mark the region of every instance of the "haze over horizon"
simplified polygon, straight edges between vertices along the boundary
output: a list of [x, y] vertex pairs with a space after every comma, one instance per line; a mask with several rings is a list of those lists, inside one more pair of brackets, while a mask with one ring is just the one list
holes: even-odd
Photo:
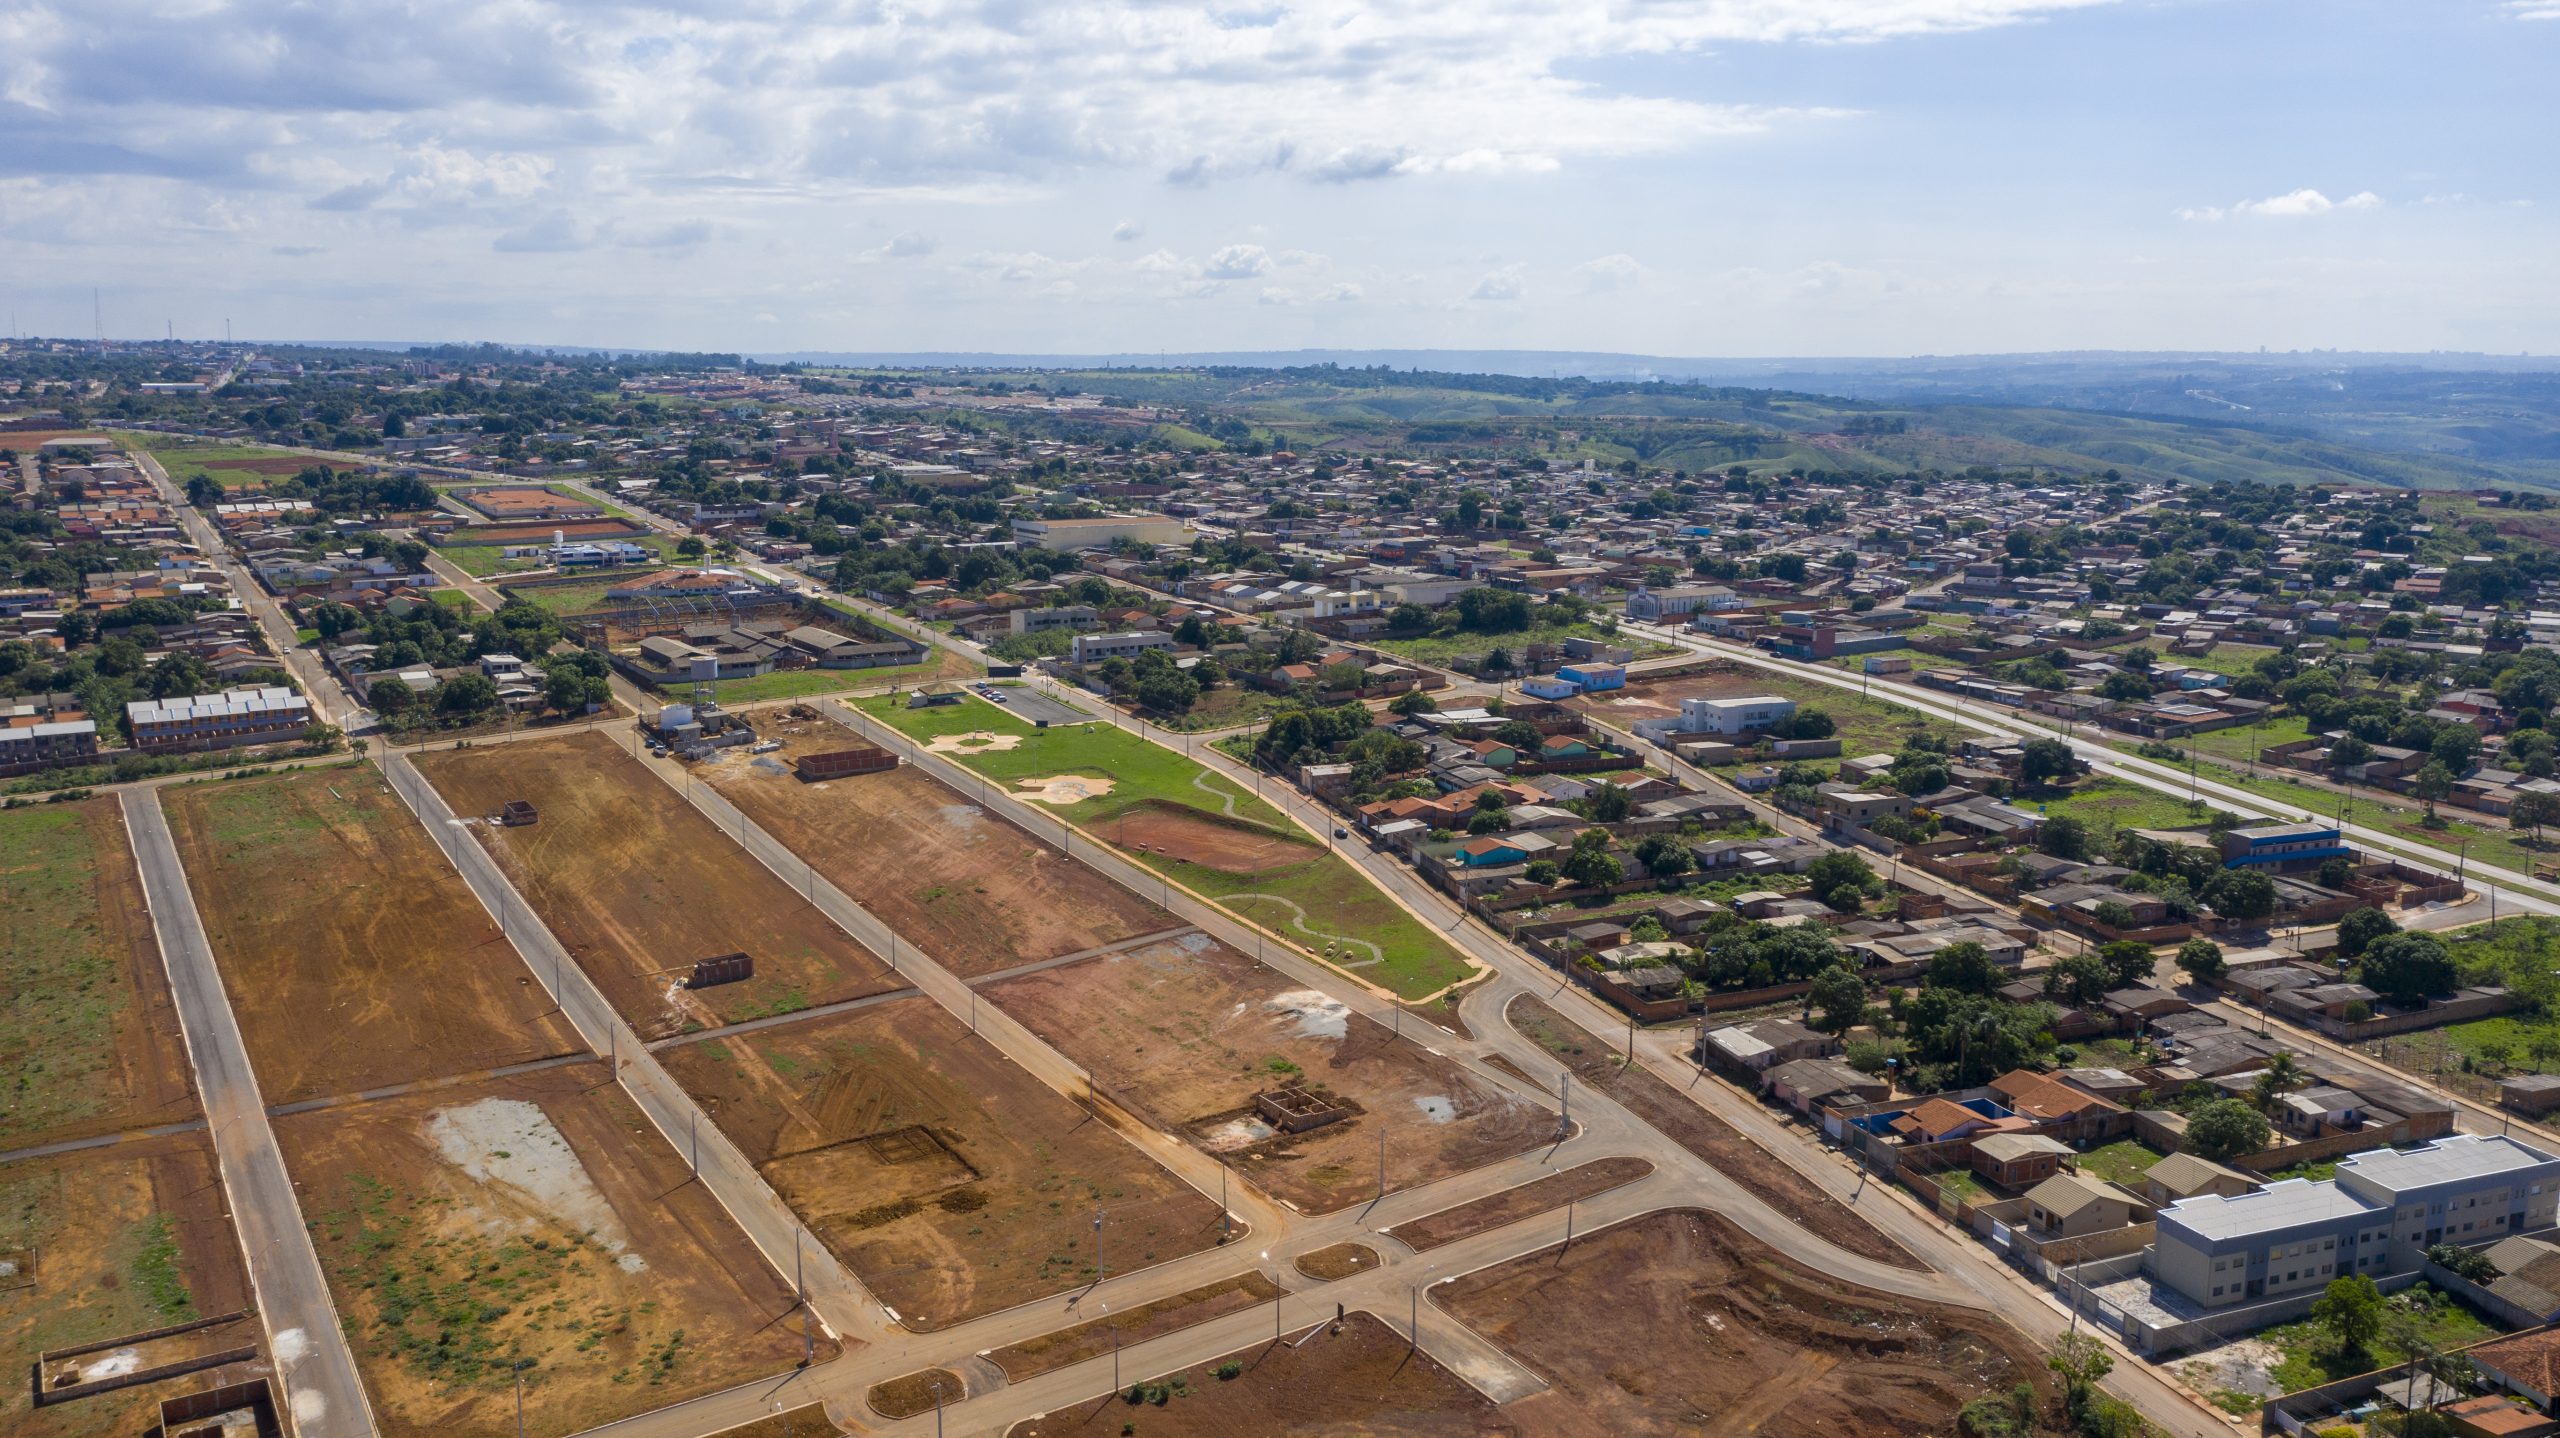
[[1442, 0], [1175, 8], [1106, 0], [1027, 11], [985, 0], [687, 8], [526, 0], [390, 13], [340, 0], [278, 9], [212, 0], [181, 15], [135, 0], [28, 0], [0, 18], [0, 269], [15, 332], [90, 335], [94, 287], [110, 337], [296, 335], [743, 351], [1103, 353], [1400, 349], [1547, 350], [1670, 356], [1961, 355], [2073, 350], [2560, 351], [2551, 160], [2523, 137], [2559, 130], [2560, 4], [2513, 0], [1675, 0], [1634, 8], [1502, 9]]

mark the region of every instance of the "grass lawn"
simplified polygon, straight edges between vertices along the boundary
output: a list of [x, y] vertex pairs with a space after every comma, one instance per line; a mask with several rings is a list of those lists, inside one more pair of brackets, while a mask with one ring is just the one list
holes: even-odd
[[1933, 1189], [1947, 1193], [1966, 1203], [1978, 1203], [1994, 1198], [1992, 1191], [1980, 1177], [1968, 1169], [1950, 1169], [1927, 1175], [1924, 1181]]
[[595, 582], [553, 586], [529, 586], [508, 592], [511, 597], [520, 598], [557, 614], [572, 614], [600, 607], [614, 581], [600, 580]]
[[2177, 655], [2162, 655], [2162, 663], [2198, 667], [2234, 678], [2252, 672], [2257, 661], [2267, 655], [2280, 652], [2273, 647], [2226, 643], [2217, 643], [2203, 656], [2193, 658]]
[[1490, 635], [1465, 631], [1435, 632], [1406, 638], [1382, 638], [1369, 641], [1379, 650], [1424, 664], [1446, 667], [1460, 659], [1479, 657], [1499, 648], [1510, 652], [1516, 660], [1521, 647], [1534, 643], [1560, 644], [1570, 638], [1592, 638], [1633, 648], [1638, 658], [1674, 652], [1674, 646], [1648, 641], [1631, 634], [1612, 636], [1590, 620], [1560, 621], [1533, 610], [1533, 623], [1526, 629]]
[[2415, 1318], [2418, 1337], [2435, 1352], [2463, 1346], [2497, 1336], [2502, 1330], [2444, 1293], [2413, 1288], [2385, 1299], [2390, 1318], [2369, 1353], [2340, 1353], [2324, 1327], [2307, 1318], [2263, 1331], [2254, 1336], [2281, 1349], [2285, 1356], [2270, 1372], [2287, 1393], [2405, 1362], [2410, 1354], [2394, 1339], [2392, 1319]]
[[110, 859], [99, 848], [116, 830], [88, 805], [49, 805], [0, 812], [0, 1019], [0, 1139], [51, 1130], [92, 1116], [111, 1098], [118, 1061], [114, 1044], [117, 1022], [133, 1000], [101, 916], [91, 871]]
[[243, 470], [207, 468], [226, 460], [281, 459], [301, 460], [316, 465], [324, 461], [265, 446], [216, 443], [182, 436], [145, 432], [116, 432], [116, 437], [131, 446], [146, 450], [159, 459], [173, 482], [183, 487], [197, 474], [204, 474], [225, 488], [251, 487], [289, 476], [271, 476]]
[[2079, 1158], [2080, 1171], [2092, 1176], [2137, 1190], [2142, 1177], [2165, 1155], [2129, 1137], [2083, 1153]]
[[2299, 715], [2284, 715], [2272, 718], [2262, 725], [2245, 726], [2209, 732], [2173, 742], [2207, 755], [2243, 761], [2250, 760], [2261, 748], [2270, 748], [2310, 738], [2308, 722]]
[[2118, 779], [2100, 778], [2084, 782], [2064, 798], [2026, 801], [2026, 806], [2052, 816], [2078, 818], [2096, 835], [2118, 828], [2177, 829], [2201, 826], [2205, 815], [2190, 812], [2185, 800], [2155, 792]]
[[1206, 692], [1190, 712], [1171, 720], [1152, 714], [1146, 716], [1151, 723], [1174, 732], [1196, 733], [1264, 722], [1293, 702], [1290, 697], [1226, 682]]
[[433, 603], [459, 611], [467, 617], [475, 617], [480, 612], [479, 605], [467, 594], [458, 589], [448, 588], [439, 588], [427, 592]]
[[1474, 972], [1466, 959], [1340, 857], [1310, 841], [1278, 811], [1186, 756], [1101, 722], [1040, 730], [1008, 711], [969, 696], [957, 705], [911, 709], [902, 695], [862, 699], [855, 707], [916, 740], [979, 732], [1021, 736], [1015, 749], [952, 756], [969, 769], [1006, 784], [1069, 773], [1108, 776], [1114, 791], [1063, 807], [1061, 816], [1108, 842], [1111, 820], [1144, 804], [1178, 806], [1226, 821], [1257, 827], [1308, 849], [1308, 861], [1251, 878], [1145, 851], [1132, 851], [1130, 856], [1273, 931], [1290, 935], [1320, 953], [1328, 938], [1357, 939], [1377, 947], [1376, 961], [1357, 945], [1343, 965], [1357, 976], [1410, 999], [1436, 991]]

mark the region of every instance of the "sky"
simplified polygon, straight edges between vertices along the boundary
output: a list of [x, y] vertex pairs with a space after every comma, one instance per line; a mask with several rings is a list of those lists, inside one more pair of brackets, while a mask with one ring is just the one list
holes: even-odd
[[16, 333], [90, 335], [94, 287], [108, 335], [304, 339], [465, 340], [729, 350], [1108, 352], [1377, 347], [1575, 349], [1688, 356], [1889, 355], [2108, 349], [2560, 350], [2560, 0], [741, 0], [10, 0], [0, 7], [0, 296]]

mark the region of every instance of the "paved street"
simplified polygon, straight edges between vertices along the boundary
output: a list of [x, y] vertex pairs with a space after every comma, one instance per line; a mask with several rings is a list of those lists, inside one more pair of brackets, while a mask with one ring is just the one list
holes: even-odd
[[135, 788], [120, 797], [225, 1187], [279, 1384], [299, 1438], [362, 1438], [375, 1432], [374, 1419], [301, 1213], [156, 791]]

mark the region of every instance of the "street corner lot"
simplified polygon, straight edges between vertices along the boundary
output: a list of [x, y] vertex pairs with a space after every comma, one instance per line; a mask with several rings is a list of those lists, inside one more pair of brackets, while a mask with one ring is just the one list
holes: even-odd
[[[1095, 1076], [1097, 1086], [1152, 1126], [1176, 1132], [1303, 1212], [1331, 1212], [1376, 1193], [1380, 1127], [1386, 1130], [1389, 1190], [1419, 1185], [1522, 1152], [1555, 1137], [1556, 1116], [1474, 1080], [1457, 1065], [1202, 935], [1193, 934], [998, 981], [982, 993]], [[1254, 1112], [1257, 1092], [1303, 1084], [1346, 1110], [1346, 1117], [1296, 1135], [1274, 1133]]]
[[512, 1360], [533, 1359], [523, 1391], [528, 1432], [569, 1433], [793, 1367], [803, 1354], [792, 1292], [604, 1071], [592, 1063], [355, 1106], [284, 1116], [275, 1126], [312, 1236], [383, 1433], [394, 1438], [512, 1429], [514, 1394]]
[[[92, 1344], [251, 1309], [252, 1302], [208, 1137], [192, 1132], [0, 1166], [0, 1270], [0, 1311], [0, 1350], [14, 1362], [31, 1365], [39, 1351]], [[34, 1409], [26, 1381], [0, 1390], [0, 1431], [32, 1438], [121, 1438], [157, 1430], [157, 1406], [163, 1399], [268, 1372], [263, 1361], [250, 1361]], [[97, 1375], [263, 1347], [256, 1321], [244, 1319], [149, 1344], [105, 1349], [83, 1360]]]
[[965, 978], [1178, 927], [1173, 918], [912, 766], [805, 785], [792, 775], [799, 756], [843, 749], [862, 742], [830, 721], [785, 721], [765, 729], [784, 744], [779, 752], [750, 756], [733, 751], [703, 766], [702, 775], [753, 820], [925, 954]]
[[428, 1078], [450, 1077], [579, 1050], [581, 1043], [542, 987], [411, 813], [370, 768], [339, 768], [164, 790], [164, 805], [195, 901], [267, 1101], [333, 1096]]
[[1778, 1435], [1931, 1434], [1955, 1431], [1957, 1410], [1976, 1397], [2005, 1392], [2021, 1381], [2048, 1388], [2040, 1350], [1997, 1319], [1839, 1283], [1789, 1261], [1716, 1215], [1685, 1210], [1659, 1212], [1575, 1239], [1566, 1252], [1550, 1248], [1454, 1279], [1433, 1292], [1433, 1301], [1536, 1372], [1552, 1388], [1506, 1409], [1532, 1430], [1570, 1436], [1697, 1432], [1701, 1414], [1714, 1414], [1716, 1431]]
[[182, 1120], [198, 1112], [180, 1030], [118, 806], [112, 798], [0, 811], [0, 1151]]
[[[897, 976], [604, 734], [582, 734], [421, 754], [417, 766], [462, 817], [488, 816], [518, 798], [535, 804], [540, 822], [516, 829], [475, 821], [472, 829], [561, 942], [640, 1033], [651, 1037], [794, 1011], [901, 987]], [[754, 978], [699, 990], [682, 987], [691, 965], [699, 959], [743, 951], [755, 960]]]
[[1221, 1227], [1218, 1207], [1076, 1104], [1047, 1087], [928, 998], [919, 996], [756, 1032], [664, 1046], [659, 1059], [705, 1107], [823, 1242], [911, 1326], [933, 1329], [1093, 1281], [1093, 1213], [1105, 1212], [1104, 1257], [1114, 1272], [1129, 1271], [1216, 1245]]
[[[1224, 1438], [1238, 1434], [1333, 1434], [1398, 1435], [1402, 1438], [1506, 1438], [1536, 1430], [1517, 1421], [1371, 1313], [1349, 1313], [1338, 1333], [1292, 1332], [1284, 1343], [1266, 1341], [1172, 1374], [1153, 1375], [1141, 1386], [1165, 1391], [1161, 1407], [1148, 1396], [1135, 1406], [1123, 1400], [1086, 1401], [1015, 1425], [1006, 1438], [1079, 1438], [1136, 1431], [1150, 1438]], [[1218, 1376], [1230, 1364], [1233, 1378]]]

